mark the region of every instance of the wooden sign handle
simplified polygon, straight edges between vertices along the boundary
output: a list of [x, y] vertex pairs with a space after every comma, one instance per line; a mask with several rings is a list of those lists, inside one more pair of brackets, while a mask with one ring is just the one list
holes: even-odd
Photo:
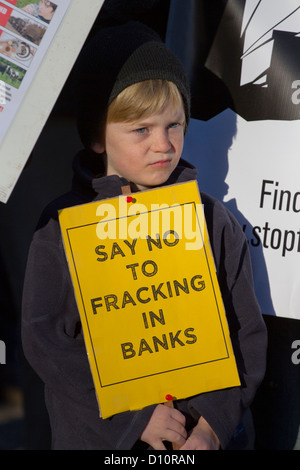
[[[165, 401], [164, 405], [169, 407], [174, 408], [173, 401], [171, 400], [166, 402]], [[179, 450], [180, 448], [177, 444], [173, 443], [172, 442], [172, 446], [173, 450]]]

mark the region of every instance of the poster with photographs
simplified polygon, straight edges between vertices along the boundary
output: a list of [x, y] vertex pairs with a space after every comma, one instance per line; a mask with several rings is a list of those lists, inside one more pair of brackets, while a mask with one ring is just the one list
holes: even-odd
[[42, 0], [35, 2], [28, 0], [9, 0], [0, 2], [0, 144], [12, 122], [15, 115], [30, 85], [67, 10], [71, 0], [57, 0], [53, 2], [46, 0]]
[[0, 0], [0, 203], [6, 203], [12, 192], [45, 123], [79, 53], [102, 6], [104, 0], [89, 0], [88, 4], [80, 0], [56, 0], [52, 1], [44, 0], [37, 1], [27, 0]]

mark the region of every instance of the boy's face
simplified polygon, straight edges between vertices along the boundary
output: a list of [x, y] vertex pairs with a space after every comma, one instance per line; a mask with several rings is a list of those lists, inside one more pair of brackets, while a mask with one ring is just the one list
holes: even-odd
[[125, 178], [130, 182], [135, 183], [139, 190], [147, 189], [165, 183], [177, 165], [183, 150], [185, 114], [183, 104], [179, 107], [175, 109], [172, 105], [167, 104], [162, 112], [154, 114], [149, 117], [140, 119], [132, 122], [113, 122], [107, 124], [105, 134], [105, 147], [100, 144], [95, 144], [94, 150], [99, 153], [106, 151], [107, 161], [107, 175], [117, 175]]

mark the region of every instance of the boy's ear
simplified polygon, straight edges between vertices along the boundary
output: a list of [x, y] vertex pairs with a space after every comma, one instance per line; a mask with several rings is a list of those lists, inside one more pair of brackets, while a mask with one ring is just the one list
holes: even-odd
[[103, 144], [100, 142], [94, 142], [91, 147], [94, 152], [100, 154], [101, 154], [105, 152], [105, 148]]

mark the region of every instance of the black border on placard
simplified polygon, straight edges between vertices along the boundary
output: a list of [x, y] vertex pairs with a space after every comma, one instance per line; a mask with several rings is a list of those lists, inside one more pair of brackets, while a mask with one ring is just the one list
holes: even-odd
[[[205, 251], [205, 255], [215, 299], [215, 302], [217, 307], [218, 315], [222, 332], [225, 346], [227, 352], [227, 356], [210, 360], [211, 361], [201, 362], [185, 366], [149, 374], [120, 381], [108, 384], [102, 384], [101, 375], [97, 358], [95, 351], [87, 315], [83, 296], [78, 273], [77, 271], [74, 253], [72, 247], [70, 236], [70, 232], [73, 230], [77, 230], [82, 228], [100, 223], [99, 221], [82, 225], [71, 227], [66, 229], [74, 267], [76, 275], [78, 286], [79, 289], [89, 335], [90, 342], [93, 353], [99, 381], [101, 388], [117, 385], [123, 383], [141, 379], [152, 376], [159, 375], [201, 365], [225, 360], [230, 358], [228, 351], [228, 349], [220, 314], [219, 306], [217, 300], [214, 283], [212, 281], [211, 269], [208, 260], [206, 248], [204, 242], [204, 238], [194, 201], [171, 206], [172, 208], [185, 205], [192, 204], [195, 211], [196, 217], [201, 235], [203, 246]], [[126, 217], [128, 218], [134, 215], [128, 215], [110, 220], [118, 220]], [[169, 209], [169, 207], [165, 208], [161, 208], [154, 210], [156, 211]], [[153, 211], [140, 212], [140, 215], [148, 213]], [[109, 222], [107, 219], [105, 222]]]

